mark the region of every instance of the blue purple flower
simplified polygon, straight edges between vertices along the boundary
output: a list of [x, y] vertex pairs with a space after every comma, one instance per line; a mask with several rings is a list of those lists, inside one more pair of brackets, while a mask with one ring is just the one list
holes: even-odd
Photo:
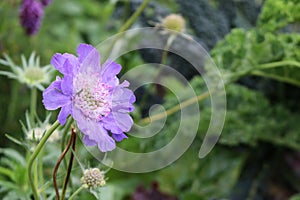
[[121, 65], [108, 59], [101, 67], [100, 62], [100, 54], [93, 46], [85, 44], [80, 44], [77, 49], [78, 57], [67, 53], [62, 54], [56, 53], [52, 58], [51, 63], [59, 72], [63, 74], [63, 78], [57, 77], [55, 81], [43, 92], [43, 102], [47, 110], [54, 110], [61, 108], [58, 119], [61, 124], [65, 124], [68, 115], [71, 115], [77, 123], [78, 127], [84, 135], [83, 140], [86, 145], [91, 146], [97, 145], [102, 152], [110, 151], [115, 148], [115, 141], [120, 141], [128, 137], [123, 133], [129, 131], [133, 125], [133, 121], [129, 114], [134, 110], [133, 104], [135, 101], [135, 97], [132, 91], [128, 89], [129, 82], [125, 81], [120, 84], [116, 75], [121, 71]]
[[44, 13], [43, 6], [40, 2], [33, 0], [23, 0], [22, 4], [19, 11], [20, 22], [26, 33], [26, 34], [30, 35], [34, 35], [38, 31], [41, 24]]

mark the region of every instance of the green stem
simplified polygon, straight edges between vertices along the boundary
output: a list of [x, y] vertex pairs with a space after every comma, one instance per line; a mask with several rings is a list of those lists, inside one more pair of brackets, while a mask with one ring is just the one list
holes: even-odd
[[161, 64], [165, 64], [166, 63], [166, 59], [167, 57], [168, 51], [172, 43], [176, 37], [178, 35], [175, 33], [171, 33], [171, 34], [168, 38], [167, 42], [164, 48], [161, 61]]
[[42, 138], [34, 151], [31, 156], [29, 160], [28, 167], [28, 176], [30, 185], [32, 189], [33, 195], [35, 200], [39, 199], [38, 191], [37, 186], [34, 182], [34, 178], [32, 176], [32, 169], [34, 162], [37, 157], [48, 139], [55, 130], [60, 124], [58, 121], [56, 121], [45, 134]]
[[166, 112], [159, 113], [150, 117], [145, 118], [140, 121], [140, 124], [146, 124], [151, 122], [156, 121], [165, 117], [166, 115], [169, 116], [184, 108], [189, 106], [197, 102], [205, 99], [210, 96], [210, 93], [208, 91], [202, 94], [184, 101], [182, 103], [178, 104], [175, 106], [165, 111]]
[[30, 119], [31, 125], [34, 125], [34, 118], [36, 114], [36, 110], [37, 98], [37, 90], [34, 86], [31, 90], [31, 94], [30, 109]]
[[84, 188], [86, 187], [82, 186], [76, 190], [70, 197], [69, 200], [73, 200], [76, 195], [80, 193], [83, 189], [86, 189]]
[[34, 184], [37, 185], [38, 185], [38, 162], [34, 162], [34, 168], [33, 166], [34, 170], [33, 168], [34, 172], [33, 170]]
[[131, 25], [135, 22], [138, 17], [146, 7], [150, 1], [151, 0], [144, 0], [142, 4], [140, 6], [135, 12], [125, 23], [121, 28], [119, 32], [123, 32], [130, 28]]
[[[237, 71], [233, 73], [226, 74], [223, 76], [225, 80], [226, 84], [229, 83], [233, 82], [244, 76], [248, 75], [250, 74], [255, 75], [257, 74], [253, 74], [253, 71], [276, 68], [286, 66], [290, 66], [299, 67], [300, 69], [300, 63], [296, 61], [290, 60], [286, 60], [284, 61], [280, 61], [263, 64], [258, 65], [255, 67], [246, 67], [248, 68], [247, 70]], [[275, 75], [276, 76], [269, 75], [268, 78], [272, 78], [276, 80], [285, 82], [290, 83], [299, 86], [297, 82], [297, 81], [294, 81], [286, 80], [286, 78], [281, 78]], [[264, 72], [264, 75], [260, 75], [267, 77], [267, 76]]]
[[269, 63], [259, 65], [256, 69], [267, 69], [279, 67], [286, 66], [292, 66], [299, 67], [300, 69], [300, 63], [296, 61], [290, 60], [284, 60], [286, 61], [281, 61]]
[[298, 87], [300, 87], [300, 82], [293, 79], [291, 79], [287, 77], [277, 76], [279, 75], [274, 74], [270, 74], [257, 70], [253, 71], [250, 73], [253, 75], [269, 78], [279, 81], [287, 83], [294, 85]]
[[[300, 87], [300, 82], [295, 80], [280, 76], [273, 74], [268, 74], [256, 69], [268, 69], [285, 66], [289, 65], [290, 66], [300, 67], [300, 63], [296, 61], [279, 61], [277, 62], [270, 63], [264, 64], [258, 65], [258, 66], [254, 68], [250, 68], [247, 70], [241, 71], [229, 76], [229, 78], [226, 84], [233, 82], [242, 76], [245, 76], [250, 74], [253, 75], [260, 76], [268, 78], [271, 78], [279, 81], [288, 83]], [[165, 113], [168, 117], [169, 116], [175, 113], [181, 109], [190, 105], [206, 98], [209, 97], [209, 93], [207, 92], [203, 94], [193, 98], [187, 100], [169, 109], [162, 113], [159, 113], [150, 117], [145, 118], [140, 121], [141, 124], [146, 124], [151, 122], [152, 121], [156, 121], [165, 117]]]
[[[171, 35], [169, 36], [164, 48], [161, 61], [161, 66], [160, 64], [157, 70], [157, 74], [155, 78], [155, 82], [157, 83], [160, 82], [161, 75], [162, 75], [161, 71], [163, 70], [163, 64], [167, 63], [166, 62], [167, 57], [168, 53], [168, 49], [169, 49], [172, 43], [176, 37], [178, 35], [175, 33], [171, 33]], [[151, 88], [154, 88], [150, 86], [144, 91], [146, 91], [141, 100], [141, 104], [140, 102], [141, 107], [146, 104], [146, 102], [148, 99], [151, 93]], [[157, 90], [158, 85], [157, 87], [155, 87]]]
[[120, 33], [113, 42], [112, 42], [107, 51], [108, 55], [103, 55], [104, 60], [105, 60], [110, 56], [108, 56], [112, 50], [116, 42], [123, 36], [123, 32], [130, 28], [132, 24], [136, 21], [138, 17], [146, 7], [150, 1], [151, 0], [144, 0], [143, 2], [130, 18], [126, 21], [124, 25], [119, 29], [118, 33]]
[[[38, 173], [40, 184], [40, 185], [44, 185], [44, 181], [43, 170], [43, 158], [42, 160], [43, 156], [43, 148], [40, 152], [40, 153], [38, 157]], [[46, 195], [42, 190], [42, 193], [43, 199], [46, 199]]]

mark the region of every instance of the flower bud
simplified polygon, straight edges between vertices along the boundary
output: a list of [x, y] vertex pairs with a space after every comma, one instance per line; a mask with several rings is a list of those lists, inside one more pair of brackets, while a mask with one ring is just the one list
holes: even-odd
[[180, 15], [176, 14], [171, 14], [162, 19], [162, 27], [172, 30], [172, 31], [183, 32], [185, 28], [185, 22], [184, 18]]
[[19, 12], [20, 22], [25, 31], [27, 35], [32, 35], [36, 34], [40, 27], [44, 13], [43, 7], [41, 3], [37, 1], [33, 0], [23, 0], [23, 2], [22, 4]]

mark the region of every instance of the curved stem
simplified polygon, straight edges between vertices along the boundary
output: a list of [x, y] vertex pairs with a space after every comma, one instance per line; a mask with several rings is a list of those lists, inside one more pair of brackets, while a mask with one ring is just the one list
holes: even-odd
[[70, 197], [69, 200], [73, 200], [76, 195], [80, 193], [83, 189], [86, 189], [84, 188], [86, 187], [82, 186], [76, 190]]
[[60, 164], [63, 159], [68, 151], [70, 147], [73, 142], [75, 134], [74, 136], [73, 131], [71, 135], [71, 136], [67, 145], [64, 150], [61, 154], [54, 168], [53, 173], [53, 183], [55, 190], [56, 195], [56, 199], [58, 200], [60, 199], [59, 192], [56, 179], [57, 172]]
[[56, 121], [45, 134], [42, 138], [34, 151], [31, 156], [29, 160], [28, 167], [28, 172], [27, 170], [30, 185], [32, 189], [33, 195], [35, 200], [39, 199], [38, 191], [37, 186], [34, 182], [34, 178], [32, 176], [32, 168], [35, 160], [38, 155], [46, 142], [51, 135], [54, 131], [60, 124], [58, 121]]
[[[39, 180], [41, 185], [44, 185], [44, 181], [43, 170], [43, 151], [44, 153], [43, 149], [42, 149], [39, 154], [38, 159], [37, 157], [38, 161], [37, 160], [38, 164], [38, 172]], [[40, 190], [42, 197], [43, 195], [43, 199], [46, 199], [46, 196], [45, 192], [41, 191]]]
[[75, 152], [76, 140], [76, 129], [74, 128], [72, 128], [72, 133], [71, 137], [73, 137], [72, 144], [72, 151], [70, 157], [67, 173], [67, 174], [65, 178], [62, 191], [61, 200], [64, 200], [65, 195], [68, 183], [72, 168], [74, 157], [74, 153], [72, 152]]

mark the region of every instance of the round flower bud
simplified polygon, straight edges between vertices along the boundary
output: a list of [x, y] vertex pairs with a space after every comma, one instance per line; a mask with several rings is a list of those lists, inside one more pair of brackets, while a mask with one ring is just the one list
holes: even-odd
[[172, 31], [183, 32], [185, 28], [185, 22], [184, 18], [180, 15], [176, 14], [171, 14], [167, 16], [162, 20], [161, 26], [162, 24], [162, 27], [172, 30]]
[[97, 168], [92, 168], [84, 171], [84, 174], [82, 178], [81, 179], [82, 184], [86, 187], [89, 188], [95, 188], [100, 186], [101, 187], [105, 185], [106, 183], [106, 181], [104, 179], [104, 173], [102, 172]]

